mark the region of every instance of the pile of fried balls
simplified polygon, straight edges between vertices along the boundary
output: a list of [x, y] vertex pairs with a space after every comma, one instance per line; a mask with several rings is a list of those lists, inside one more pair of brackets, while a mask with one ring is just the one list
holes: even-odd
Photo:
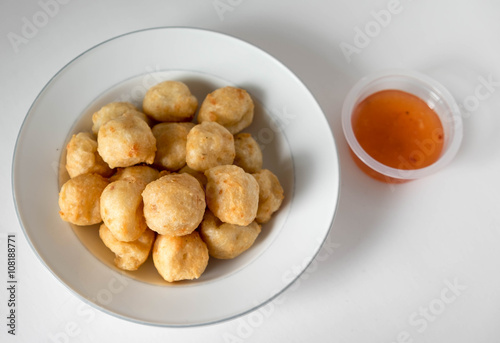
[[198, 101], [184, 82], [168, 80], [149, 88], [144, 97], [141, 111], [129, 102], [112, 102], [102, 107], [92, 115], [92, 131], [74, 134], [66, 147], [66, 169], [70, 178], [62, 186], [59, 193], [60, 217], [65, 221], [80, 226], [100, 224], [99, 235], [103, 242], [115, 255], [114, 263], [118, 268], [130, 271], [137, 270], [147, 259], [151, 251], [154, 265], [161, 276], [168, 282], [197, 279], [205, 271], [210, 257], [218, 259], [231, 259], [237, 257], [253, 245], [264, 223], [268, 222], [281, 205], [284, 198], [284, 192], [277, 177], [270, 170], [262, 169], [263, 159], [259, 145], [249, 133], [241, 132], [253, 122], [254, 104], [249, 94], [243, 89], [229, 86], [217, 89], [206, 96], [198, 111]]

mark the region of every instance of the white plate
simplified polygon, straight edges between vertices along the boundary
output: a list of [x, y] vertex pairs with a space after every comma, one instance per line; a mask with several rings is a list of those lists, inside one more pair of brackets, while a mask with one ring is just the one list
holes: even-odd
[[[315, 99], [297, 77], [278, 61], [258, 48], [230, 36], [204, 30], [185, 28], [158, 28], [122, 35], [96, 46], [74, 59], [51, 79], [31, 106], [18, 137], [13, 164], [13, 191], [19, 219], [28, 241], [45, 266], [72, 291], [101, 310], [126, 319], [148, 324], [167, 326], [189, 326], [213, 323], [232, 318], [252, 310], [277, 296], [301, 274], [318, 252], [330, 229], [337, 204], [339, 189], [339, 170], [336, 147], [327, 122]], [[249, 130], [263, 147], [264, 167], [276, 173], [285, 188], [285, 200], [283, 206], [270, 222], [264, 225], [262, 233], [254, 246], [234, 260], [219, 261], [212, 258], [206, 271], [199, 280], [170, 284], [164, 282], [154, 270], [150, 261], [137, 273], [123, 273], [113, 266], [112, 255], [97, 238], [96, 227], [75, 229], [61, 220], [58, 214], [58, 192], [60, 184], [67, 176], [62, 167], [65, 146], [71, 134], [91, 127], [90, 114], [105, 103], [116, 100], [132, 101], [139, 105], [146, 88], [164, 79], [175, 79], [185, 82], [201, 102], [208, 92], [225, 85], [233, 85], [247, 89], [256, 103], [255, 120]]]

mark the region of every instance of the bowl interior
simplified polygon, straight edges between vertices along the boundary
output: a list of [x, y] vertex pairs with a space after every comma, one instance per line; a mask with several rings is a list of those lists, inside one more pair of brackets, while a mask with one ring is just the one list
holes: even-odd
[[[339, 169], [336, 147], [326, 119], [314, 98], [298, 78], [278, 61], [258, 48], [230, 36], [204, 30], [184, 28], [156, 28], [123, 35], [97, 45], [73, 60], [51, 79], [35, 100], [24, 121], [17, 140], [12, 169], [14, 201], [21, 226], [29, 243], [44, 266], [72, 292], [96, 308], [124, 319], [158, 326], [189, 326], [209, 324], [233, 318], [264, 304], [287, 288], [307, 267], [319, 250], [330, 229], [337, 205], [339, 192]], [[228, 261], [212, 260], [203, 276], [194, 282], [165, 283], [157, 274], [150, 261], [136, 273], [126, 273], [116, 269], [112, 263], [113, 255], [98, 239], [96, 227], [75, 228], [62, 221], [58, 214], [58, 192], [67, 175], [64, 169], [65, 147], [72, 133], [91, 129], [91, 114], [107, 103], [114, 101], [130, 101], [139, 106], [146, 89], [166, 78], [185, 82], [200, 102], [210, 92], [221, 86], [232, 85], [247, 89], [256, 104], [255, 121], [248, 130], [260, 144], [264, 154], [264, 166], [277, 175], [285, 190], [285, 202], [273, 219], [263, 227], [263, 231], [254, 246], [236, 259]]]
[[[199, 279], [180, 282], [174, 284], [164, 281], [154, 267], [151, 257], [136, 271], [122, 271], [113, 264], [114, 255], [103, 243], [100, 238], [98, 232], [99, 225], [85, 227], [64, 223], [71, 227], [83, 246], [93, 255], [109, 267], [123, 274], [140, 281], [165, 286], [176, 286], [180, 284], [201, 283], [226, 277], [230, 274], [243, 268], [263, 252], [276, 237], [283, 226], [293, 194], [294, 180], [291, 150], [285, 136], [279, 131], [273, 132], [272, 139], [267, 130], [273, 126], [273, 119], [258, 100], [253, 97], [255, 106], [254, 120], [251, 126], [243, 130], [252, 134], [263, 151], [264, 162], [263, 167], [272, 171], [278, 177], [286, 195], [284, 202], [278, 212], [273, 216], [271, 221], [263, 225], [261, 233], [252, 247], [241, 255], [231, 260], [220, 260], [211, 258], [207, 269]], [[242, 87], [228, 82], [212, 75], [190, 71], [166, 71], [164, 72], [153, 72], [132, 78], [112, 87], [94, 100], [76, 120], [66, 139], [66, 143], [61, 146], [61, 159], [59, 165], [59, 187], [68, 180], [69, 176], [65, 168], [66, 145], [74, 134], [81, 132], [91, 132], [92, 120], [92, 114], [108, 103], [118, 101], [127, 101], [133, 103], [137, 108], [142, 109], [142, 100], [147, 89], [154, 84], [167, 80], [174, 80], [184, 82], [201, 103], [207, 94], [217, 89], [228, 85]]]

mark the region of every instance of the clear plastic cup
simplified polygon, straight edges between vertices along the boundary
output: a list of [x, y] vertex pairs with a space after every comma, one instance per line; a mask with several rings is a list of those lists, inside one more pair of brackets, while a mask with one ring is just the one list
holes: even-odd
[[[378, 180], [389, 183], [401, 183], [431, 175], [450, 163], [458, 151], [462, 140], [463, 128], [461, 113], [456, 101], [447, 89], [435, 80], [419, 72], [404, 70], [387, 70], [369, 75], [358, 81], [346, 96], [342, 110], [342, 125], [345, 136], [351, 150], [351, 154], [355, 162], [365, 173]], [[366, 98], [372, 94], [383, 90], [400, 90], [414, 95], [423, 100], [439, 117], [443, 126], [444, 134], [444, 143], [441, 155], [437, 161], [426, 167], [418, 169], [400, 169], [389, 167], [377, 161], [364, 151], [356, 139], [352, 126], [352, 118], [353, 110]]]

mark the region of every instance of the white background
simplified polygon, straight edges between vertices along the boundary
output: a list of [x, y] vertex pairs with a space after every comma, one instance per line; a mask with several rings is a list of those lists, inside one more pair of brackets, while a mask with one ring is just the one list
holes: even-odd
[[[0, 186], [2, 190], [0, 197], [0, 342], [135, 342], [139, 341], [202, 342], [500, 342], [500, 294], [500, 112], [500, 2], [492, 0], [461, 1], [441, 0], [314, 1], [214, 0], [178, 1], [99, 1], [67, 0], [45, 16], [42, 1], [0, 0]], [[325, 113], [338, 145], [341, 168], [341, 196], [334, 225], [318, 258], [300, 279], [280, 297], [265, 307], [235, 320], [205, 327], [177, 329], [145, 326], [121, 320], [84, 305], [45, 269], [28, 246], [17, 219], [11, 193], [11, 162], [17, 134], [30, 105], [42, 88], [56, 72], [77, 55], [102, 41], [127, 32], [155, 26], [185, 26], [205, 28], [229, 34], [254, 44], [279, 59], [300, 77], [316, 98]], [[376, 70], [395, 67], [413, 69], [429, 74], [448, 86], [464, 109], [464, 140], [461, 150], [451, 165], [431, 177], [402, 185], [390, 186], [370, 179], [359, 171], [350, 158], [340, 125], [340, 112], [343, 99], [351, 86], [362, 76]], [[16, 233], [18, 248], [18, 317], [16, 336], [7, 335], [6, 233]], [[353, 45], [356, 51], [347, 57], [340, 47], [341, 43]], [[35, 31], [26, 31], [27, 22], [39, 24]], [[362, 41], [360, 32], [367, 31], [372, 36]], [[389, 18], [380, 14], [387, 9], [394, 10]], [[12, 43], [15, 35], [23, 42]]]

